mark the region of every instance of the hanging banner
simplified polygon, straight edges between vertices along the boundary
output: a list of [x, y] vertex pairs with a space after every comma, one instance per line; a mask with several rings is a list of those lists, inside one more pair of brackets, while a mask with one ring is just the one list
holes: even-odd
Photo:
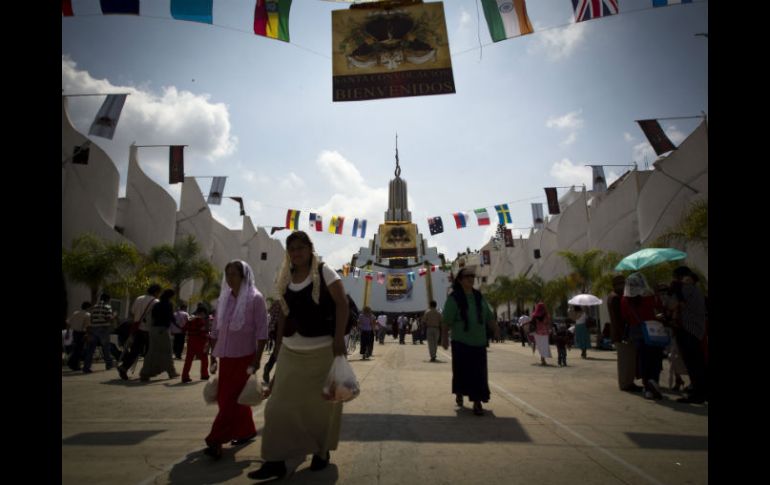
[[382, 224], [379, 226], [380, 258], [400, 258], [417, 257], [417, 233], [416, 224]]
[[514, 247], [514, 239], [512, 235], [512, 230], [510, 229], [505, 229], [504, 238], [506, 247]]
[[413, 285], [413, 280], [409, 278], [408, 271], [404, 273], [390, 273], [387, 275], [386, 296], [387, 301], [411, 300]]
[[444, 10], [442, 1], [399, 6], [386, 9], [379, 5], [332, 11], [333, 101], [360, 101], [364, 100], [455, 93]]
[[591, 166], [593, 171], [593, 191], [598, 192], [606, 192], [607, 190], [606, 178], [605, 178], [603, 166]]

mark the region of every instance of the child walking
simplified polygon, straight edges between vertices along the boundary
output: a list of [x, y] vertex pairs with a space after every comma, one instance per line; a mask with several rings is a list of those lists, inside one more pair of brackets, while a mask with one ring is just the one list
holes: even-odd
[[183, 368], [181, 379], [183, 383], [192, 382], [189, 374], [192, 363], [195, 357], [199, 358], [201, 365], [200, 375], [202, 380], [208, 380], [209, 378], [207, 347], [208, 341], [209, 321], [207, 312], [205, 306], [199, 305], [196, 309], [193, 319], [188, 321], [182, 328], [187, 334], [187, 351]]
[[570, 335], [568, 331], [565, 323], [558, 323], [557, 330], [555, 336], [555, 341], [557, 349], [558, 357], [558, 366], [567, 366], [566, 357], [567, 359], [567, 348], [569, 341]]

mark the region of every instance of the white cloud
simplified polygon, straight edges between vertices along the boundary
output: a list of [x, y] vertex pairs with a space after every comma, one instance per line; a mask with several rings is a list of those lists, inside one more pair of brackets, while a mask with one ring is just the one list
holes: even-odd
[[287, 177], [283, 178], [279, 183], [279, 187], [283, 190], [290, 191], [295, 191], [305, 187], [306, 185], [303, 179], [302, 179], [294, 173], [290, 172]]
[[636, 138], [629, 133], [628, 132], [624, 132], [624, 140], [627, 142], [632, 142], [636, 140]]
[[537, 34], [536, 38], [538, 42], [534, 42], [529, 48], [529, 53], [538, 53], [544, 50], [551, 61], [557, 61], [567, 57], [580, 45], [584, 38], [585, 26], [574, 22], [574, 18], [570, 18], [568, 21], [570, 25], [566, 27], [560, 27], [549, 29], [545, 26], [540, 25], [536, 22], [534, 29]]
[[568, 145], [573, 144], [576, 140], [577, 136], [574, 132], [569, 134], [567, 138], [560, 143], [563, 145]]
[[582, 127], [585, 121], [580, 116], [582, 109], [580, 110], [571, 112], [561, 116], [556, 116], [549, 118], [546, 122], [546, 127], [550, 128], [565, 129], [577, 129]]
[[[160, 94], [152, 92], [146, 87], [137, 87], [116, 85], [105, 79], [96, 79], [88, 72], [78, 68], [76, 63], [68, 57], [62, 55], [62, 88], [64, 93], [130, 93], [123, 108], [113, 140], [98, 138], [93, 140], [105, 150], [118, 167], [121, 187], [125, 187], [129, 146], [134, 141], [139, 145], [189, 145], [185, 150], [185, 164], [187, 169], [194, 165], [197, 158], [213, 163], [237, 151], [238, 138], [231, 134], [230, 114], [227, 106], [222, 103], [211, 103], [209, 94], [197, 94], [187, 91], [179, 91], [173, 86], [164, 87]], [[75, 128], [86, 135], [95, 115], [105, 98], [101, 96], [67, 98], [68, 114]], [[142, 148], [139, 152], [139, 159], [142, 167], [150, 167], [150, 176], [160, 185], [171, 193], [168, 183], [168, 150], [159, 148]]]
[[342, 156], [339, 152], [334, 151], [324, 150], [317, 159], [316, 162], [325, 177], [335, 189], [351, 193], [361, 194], [364, 187], [364, 179], [356, 167]]
[[568, 186], [585, 184], [589, 190], [592, 186], [592, 168], [580, 165], [574, 165], [570, 160], [565, 158], [553, 164], [550, 171], [550, 175], [553, 176], [560, 185]]

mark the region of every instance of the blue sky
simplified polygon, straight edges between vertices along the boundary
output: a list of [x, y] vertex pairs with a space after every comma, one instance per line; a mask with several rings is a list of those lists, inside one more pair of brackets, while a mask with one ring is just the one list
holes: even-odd
[[[398, 137], [401, 176], [408, 182], [409, 207], [421, 233], [451, 260], [465, 248], [477, 249], [491, 237], [495, 226], [455, 229], [451, 213], [485, 207], [494, 218], [493, 205], [509, 202], [515, 234], [528, 235], [532, 220], [530, 203], [545, 202], [543, 187], [590, 184], [591, 172], [584, 164], [638, 164], [642, 170], [656, 158], [634, 120], [697, 115], [708, 110], [708, 39], [694, 34], [708, 32], [708, 1], [651, 9], [651, 0], [620, 0], [620, 15], [574, 24], [570, 0], [531, 0], [526, 4], [535, 33], [492, 44], [482, 11], [474, 0], [444, 1], [456, 94], [341, 103], [332, 103], [331, 10], [348, 8], [344, 3], [315, 0], [294, 0], [290, 13], [290, 44], [250, 34], [254, 0], [214, 0], [214, 26], [170, 19], [169, 1], [142, 2], [142, 16], [101, 16], [98, 0], [72, 0], [75, 17], [62, 18], [62, 87], [65, 94], [130, 92], [113, 140], [91, 137], [112, 156], [121, 174], [121, 191], [124, 195], [129, 144], [186, 144], [185, 175], [228, 175], [225, 195], [244, 197], [246, 209], [256, 226], [283, 226], [287, 208], [302, 210], [301, 228], [308, 229], [307, 211], [321, 212], [326, 225], [333, 215], [346, 216], [345, 236], [311, 232], [317, 251], [334, 266], [342, 265], [365, 241], [351, 236], [353, 217], [368, 219], [367, 239], [374, 233], [387, 207], [387, 186], [394, 173], [395, 133]], [[143, 169], [178, 201], [182, 184], [168, 185], [168, 149], [142, 148], [138, 159]], [[71, 121], [85, 134], [104, 97], [69, 99]], [[215, 218], [230, 228], [242, 227], [237, 204], [227, 200], [211, 208]], [[665, 131], [677, 145], [693, 130], [699, 120], [662, 121]], [[426, 218], [441, 215], [446, 232], [430, 237]], [[610, 183], [622, 173], [623, 168], [605, 168]], [[211, 178], [197, 180], [206, 195]], [[284, 242], [287, 231], [273, 236]]]

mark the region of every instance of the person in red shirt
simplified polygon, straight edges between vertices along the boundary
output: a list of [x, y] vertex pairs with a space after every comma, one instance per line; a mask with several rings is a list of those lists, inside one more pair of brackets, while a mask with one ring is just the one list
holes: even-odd
[[183, 383], [192, 382], [189, 374], [194, 358], [198, 357], [201, 364], [201, 369], [200, 374], [202, 380], [209, 380], [207, 347], [208, 343], [209, 321], [205, 306], [199, 305], [196, 309], [193, 319], [184, 324], [182, 328], [187, 335], [187, 351], [183, 368], [181, 379]]
[[621, 311], [622, 319], [628, 324], [629, 339], [637, 351], [638, 363], [644, 387], [644, 398], [659, 400], [663, 398], [659, 386], [659, 377], [662, 370], [663, 348], [646, 344], [643, 336], [642, 323], [647, 320], [656, 320], [657, 308], [658, 304], [653, 292], [649, 287], [642, 273], [633, 273], [627, 277], [621, 303]]

